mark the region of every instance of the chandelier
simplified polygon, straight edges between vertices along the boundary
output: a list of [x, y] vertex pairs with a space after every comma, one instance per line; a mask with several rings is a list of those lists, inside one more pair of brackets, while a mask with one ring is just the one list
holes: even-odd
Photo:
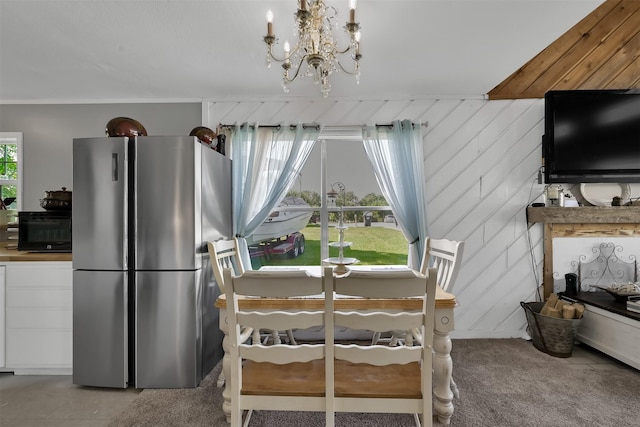
[[[359, 51], [360, 35], [360, 25], [355, 20], [356, 0], [350, 0], [349, 5], [350, 9], [349, 18], [344, 27], [345, 31], [349, 34], [350, 41], [348, 45], [342, 49], [338, 47], [333, 35], [333, 29], [337, 27], [337, 10], [331, 6], [326, 6], [324, 0], [299, 0], [297, 12], [294, 14], [298, 39], [297, 43], [292, 49], [287, 40], [284, 44], [284, 55], [280, 58], [273, 55], [273, 46], [277, 39], [273, 33], [273, 12], [267, 11], [267, 35], [263, 38], [267, 46], [267, 67], [271, 68], [271, 60], [282, 63], [283, 73], [282, 87], [285, 93], [289, 92], [288, 85], [300, 76], [312, 77], [315, 84], [319, 84], [324, 98], [328, 96], [331, 89], [328, 76], [334, 72], [339, 71], [355, 76], [358, 85], [360, 74], [359, 61], [362, 57]], [[348, 69], [344, 67], [341, 58], [348, 58], [352, 64]]]

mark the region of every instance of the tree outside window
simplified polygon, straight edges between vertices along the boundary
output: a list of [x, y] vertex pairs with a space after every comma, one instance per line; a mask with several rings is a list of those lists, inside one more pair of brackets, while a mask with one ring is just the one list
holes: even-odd
[[22, 133], [18, 133], [0, 132], [0, 198], [5, 204], [7, 209], [17, 209], [21, 203], [20, 199], [20, 177]]

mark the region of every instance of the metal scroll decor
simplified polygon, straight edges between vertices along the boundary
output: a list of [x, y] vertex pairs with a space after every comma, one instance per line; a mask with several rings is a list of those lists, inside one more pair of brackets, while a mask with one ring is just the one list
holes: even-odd
[[579, 287], [581, 291], [593, 291], [592, 286], [603, 286], [607, 287], [617, 284], [621, 284], [636, 283], [638, 274], [637, 261], [635, 254], [627, 257], [628, 261], [622, 259], [618, 256], [623, 252], [624, 248], [620, 245], [609, 242], [610, 243], [602, 243], [592, 248], [593, 257], [588, 261], [588, 255], [580, 255], [578, 261], [572, 261], [571, 264], [575, 269], [579, 282]]

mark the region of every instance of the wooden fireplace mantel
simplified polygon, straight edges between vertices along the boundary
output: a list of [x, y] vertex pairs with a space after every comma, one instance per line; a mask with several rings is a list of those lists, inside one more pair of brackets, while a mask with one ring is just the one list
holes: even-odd
[[546, 299], [553, 291], [554, 284], [553, 277], [553, 238], [566, 237], [601, 237], [640, 236], [640, 206], [602, 207], [593, 206], [583, 207], [527, 207], [527, 223], [544, 223], [544, 249], [543, 280], [544, 298]]

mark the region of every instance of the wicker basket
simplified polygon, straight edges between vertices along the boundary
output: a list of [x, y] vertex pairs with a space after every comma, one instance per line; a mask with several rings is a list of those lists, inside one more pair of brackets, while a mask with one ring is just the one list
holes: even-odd
[[563, 319], [546, 316], [539, 313], [544, 305], [544, 302], [532, 302], [528, 303], [520, 302], [521, 305], [524, 309], [528, 324], [527, 331], [531, 337], [534, 347], [543, 352], [555, 357], [567, 358], [572, 355], [573, 346], [577, 330], [581, 319]]

